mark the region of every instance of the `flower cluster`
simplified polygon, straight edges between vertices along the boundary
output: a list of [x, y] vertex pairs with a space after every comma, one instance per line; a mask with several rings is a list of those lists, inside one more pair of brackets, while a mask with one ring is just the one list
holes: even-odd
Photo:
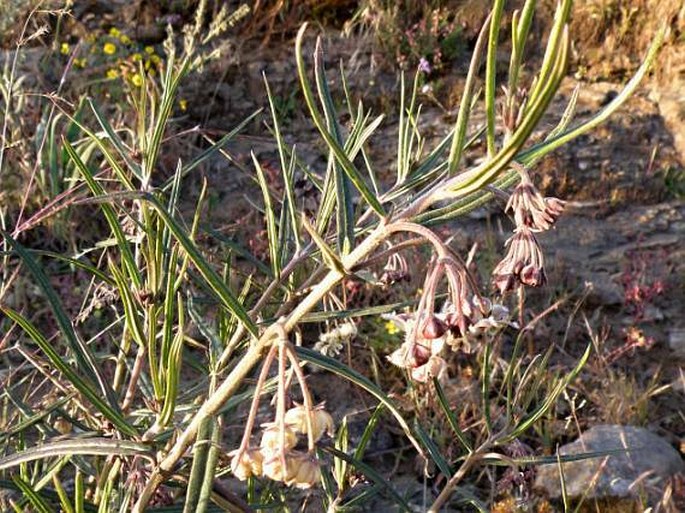
[[502, 295], [515, 289], [519, 284], [532, 287], [538, 287], [546, 284], [546, 276], [544, 266], [544, 256], [534, 233], [548, 230], [554, 225], [557, 219], [563, 213], [565, 203], [561, 200], [556, 198], [543, 198], [532, 182], [525, 168], [520, 168], [521, 182], [513, 191], [507, 203], [505, 211], [512, 212], [516, 226], [513, 235], [506, 243], [508, 251], [504, 258], [498, 264], [493, 271], [493, 285]]
[[408, 281], [410, 278], [407, 262], [399, 253], [392, 253], [383, 269], [383, 272], [380, 277], [380, 282], [384, 285], [391, 285], [400, 281]]
[[320, 334], [319, 339], [314, 346], [314, 349], [327, 356], [337, 356], [342, 349], [343, 345], [356, 337], [358, 332], [354, 322], [346, 322], [338, 326], [337, 326], [330, 330]]
[[299, 442], [298, 435], [308, 435], [311, 423], [311, 437], [316, 443], [324, 434], [333, 435], [333, 419], [321, 404], [309, 412], [303, 405], [297, 405], [285, 412], [283, 428], [276, 422], [262, 424], [263, 430], [259, 448], [248, 447], [244, 449], [238, 449], [228, 454], [232, 456], [231, 468], [234, 475], [242, 481], [250, 477], [265, 477], [299, 488], [310, 488], [320, 481], [321, 473], [320, 464], [313, 454], [295, 449]]
[[[99, 37], [90, 35], [84, 39], [88, 50], [86, 55], [74, 58], [74, 65], [79, 68], [85, 68], [90, 65], [94, 67], [102, 66], [106, 68], [105, 77], [109, 80], [123, 78], [126, 83], [135, 87], [141, 87], [144, 80], [144, 74], [151, 77], [162, 70], [164, 64], [161, 56], [157, 54], [155, 48], [151, 46], [142, 46], [133, 41], [130, 37], [113, 26], [107, 34]], [[69, 55], [73, 50], [68, 42], [61, 42], [59, 50], [62, 55]]]
[[[455, 350], [469, 348], [468, 339], [479, 336], [493, 329], [497, 330], [509, 324], [509, 311], [502, 305], [494, 305], [478, 293], [474, 283], [464, 265], [456, 259], [451, 257], [438, 260], [427, 276], [422, 298], [416, 313], [385, 316], [405, 332], [405, 342], [388, 357], [389, 361], [397, 366], [408, 370], [412, 379], [423, 384], [433, 378], [441, 380], [446, 377], [447, 364], [442, 355], [445, 345]], [[435, 312], [434, 306], [436, 287], [443, 276], [447, 278], [448, 298], [440, 312]]]
[[[235, 477], [241, 480], [245, 480], [250, 477], [264, 477], [299, 488], [310, 488], [321, 480], [321, 468], [315, 452], [315, 444], [325, 435], [332, 436], [334, 428], [333, 420], [322, 404], [314, 407], [298, 358], [283, 332], [277, 344], [272, 347], [266, 357], [259, 376], [242, 440], [239, 448], [229, 453], [231, 460], [231, 469]], [[277, 376], [278, 382], [276, 397], [276, 412], [274, 421], [263, 424], [260, 443], [258, 448], [251, 446], [251, 437], [257, 414], [261, 395], [271, 366], [278, 354]], [[287, 369], [288, 361], [304, 398], [303, 404], [296, 404], [286, 410], [286, 398], [291, 381]], [[299, 438], [305, 437], [306, 443]]]

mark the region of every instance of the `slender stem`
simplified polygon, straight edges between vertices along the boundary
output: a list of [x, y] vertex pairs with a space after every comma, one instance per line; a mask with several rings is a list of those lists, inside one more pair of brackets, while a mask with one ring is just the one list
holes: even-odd
[[286, 447], [285, 402], [286, 404], [286, 370], [287, 358], [285, 352], [285, 345], [288, 339], [280, 336], [278, 338], [278, 385], [277, 398], [276, 415], [279, 437], [279, 456], [284, 480], [287, 478]]
[[454, 475], [449, 480], [445, 485], [440, 493], [426, 513], [438, 513], [442, 507], [449, 498], [457, 485], [462, 480], [475, 464], [483, 458], [496, 439], [496, 437], [490, 437], [479, 447], [467, 456], [466, 459]]
[[286, 349], [286, 351], [293, 370], [297, 378], [303, 397], [303, 401], [306, 412], [307, 412], [306, 419], [308, 435], [308, 446], [309, 452], [313, 452], [315, 448], [315, 444], [313, 428], [313, 419], [312, 419], [314, 408], [310, 392], [306, 383], [305, 377], [303, 373], [296, 355], [289, 343]]
[[276, 353], [276, 346], [272, 346], [263, 362], [261, 371], [258, 378], [255, 388], [254, 396], [252, 402], [246, 423], [244, 433], [238, 451], [238, 457], [242, 456], [242, 454], [249, 446], [251, 434], [257, 414], [261, 393], [267, 378], [269, 369], [272, 363]]
[[136, 356], [128, 385], [121, 408], [122, 412], [126, 412], [131, 405], [135, 395], [139, 378], [142, 371], [144, 362], [145, 362], [146, 350], [145, 346], [139, 346]]

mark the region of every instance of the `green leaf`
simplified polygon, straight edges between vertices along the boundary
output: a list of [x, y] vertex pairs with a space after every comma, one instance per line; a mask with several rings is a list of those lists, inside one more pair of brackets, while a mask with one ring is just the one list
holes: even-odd
[[2, 230], [2, 235], [17, 253], [28, 268], [48, 301], [61, 332], [65, 338], [77, 362], [77, 368], [83, 372], [93, 381], [99, 384], [100, 389], [105, 396], [112, 410], [120, 414], [120, 410], [117, 401], [116, 396], [109, 383], [100, 372], [100, 368], [89, 348], [76, 334], [72, 324], [63, 307], [46, 274], [33, 257], [26, 249], [7, 233]]
[[119, 136], [115, 131], [107, 119], [102, 113], [94, 102], [89, 98], [87, 101], [96, 119], [103, 131], [107, 134], [108, 138], [119, 155], [124, 161], [128, 167], [139, 180], [142, 180], [142, 173], [140, 165], [131, 157], [131, 151], [125, 147], [123, 142]]
[[374, 468], [332, 447], [325, 447], [323, 450], [353, 466], [355, 468], [375, 484], [382, 487], [401, 509], [403, 511], [409, 512], [413, 511], [406, 501], [401, 497], [395, 489], [391, 487], [389, 481], [378, 473]]
[[210, 453], [213, 447], [218, 429], [217, 420], [213, 417], [204, 420], [198, 429], [198, 433], [193, 452], [193, 461], [191, 467], [184, 506], [183, 513], [199, 513], [205, 510], [207, 503], [204, 499], [204, 508], [201, 510], [200, 502], [203, 488], [205, 488], [205, 481], [209, 479], [211, 491], [211, 482], [213, 482], [216, 460], [210, 472]]
[[0, 458], [0, 471], [32, 461], [61, 456], [84, 455], [93, 455], [110, 456], [114, 455], [125, 456], [139, 456], [154, 462], [155, 456], [150, 447], [141, 443], [98, 437], [83, 437], [56, 441], [33, 446], [28, 449]]
[[[142, 283], [142, 279], [129, 244], [114, 208], [107, 201], [101, 201], [100, 207], [116, 240], [118, 249], [121, 253], [121, 258], [130, 278], [132, 279], [136, 287], [141, 287]], [[101, 198], [107, 197], [105, 191], [68, 141], [64, 140], [63, 143], [65, 151], [80, 172], [94, 196]]]
[[434, 377], [433, 384], [437, 395], [438, 403], [446, 417], [455, 435], [464, 448], [469, 453], [473, 451], [472, 447], [460, 427], [457, 419], [450, 407], [441, 385], [438, 379]]
[[450, 151], [448, 162], [448, 176], [453, 176], [457, 170], [465, 147], [464, 142], [468, 127], [468, 123], [472, 107], [472, 102], [481, 56], [486, 39], [485, 37], [488, 27], [492, 20], [492, 16], [489, 15], [482, 27], [474, 48], [460, 104]]
[[399, 410], [388, 396], [372, 382], [367, 378], [338, 361], [313, 350], [298, 345], [295, 349], [299, 357], [303, 360], [309, 362], [344, 378], [363, 389], [375, 397], [387, 408], [397, 421], [407, 437], [412, 443], [418, 452], [423, 456], [424, 453], [417, 441], [415, 436]]
[[237, 299], [224, 281], [203, 257], [195, 244], [188, 236], [185, 231], [169, 214], [155, 197], [147, 194], [144, 198], [151, 203], [153, 207], [179, 243], [195, 266], [219, 299], [221, 304], [237, 318], [253, 336], [257, 336], [258, 332], [256, 325], [251, 319], [243, 306]]
[[124, 418], [118, 408], [114, 409], [102, 399], [98, 393], [94, 391], [91, 387], [78, 376], [71, 366], [64, 362], [52, 346], [35, 327], [33, 324], [17, 312], [6, 307], [0, 306], [1, 311], [20, 326], [28, 335], [43, 351], [53, 364], [71, 383], [80, 392], [107, 418], [123, 433], [130, 436], [137, 436], [137, 431]]
[[590, 343], [572, 371], [567, 374], [564, 378], [559, 381], [552, 391], [547, 393], [543, 402], [536, 410], [518, 424], [505, 438], [503, 443], [511, 441], [515, 439], [527, 430], [544, 415], [549, 411], [561, 394], [580, 372], [589, 358], [592, 348]]
[[323, 118], [317, 109], [313, 91], [307, 77], [302, 52], [302, 44], [307, 25], [305, 22], [298, 33], [296, 41], [296, 58], [299, 77], [306, 103], [316, 127], [348, 177], [372, 209], [381, 217], [385, 217], [385, 212], [377, 198], [365, 183], [354, 165], [349, 159], [344, 150], [329, 131]]
[[330, 269], [335, 270], [341, 273], [346, 273], [342, 262], [340, 258], [326, 243], [313, 226], [308, 221], [304, 212], [301, 217], [302, 221], [302, 225], [308, 233], [320, 251], [325, 264]]
[[[217, 141], [212, 143], [210, 147], [206, 149], [190, 162], [182, 167], [180, 174], [181, 179], [203, 163], [214, 154], [219, 151], [231, 140], [239, 133], [261, 113], [262, 109], [261, 108], [250, 115], [232, 130]], [[172, 177], [167, 180], [161, 188], [165, 192], [172, 187], [174, 178]]]
[[[354, 209], [350, 186], [350, 178], [342, 171], [341, 167], [335, 160], [335, 153], [331, 150], [331, 157], [336, 196], [336, 211], [338, 242], [338, 249], [341, 254], [347, 254], [354, 245]], [[351, 163], [353, 158], [344, 146], [338, 123], [338, 117], [328, 85], [323, 64], [323, 54], [320, 37], [317, 40], [314, 55], [314, 67], [317, 90], [323, 110], [327, 129], [338, 146], [344, 149]]]
[[504, 5], [504, 0], [495, 0], [494, 4], [491, 11], [491, 21], [489, 25], [489, 33], [486, 63], [485, 89], [486, 125], [486, 139], [488, 155], [490, 158], [496, 153], [495, 138], [496, 119], [495, 114], [496, 88], [496, 59], [497, 53], [499, 32]]
[[278, 280], [281, 271], [279, 253], [279, 241], [276, 218], [276, 214], [271, 200], [271, 196], [267, 182], [260, 164], [254, 152], [251, 152], [251, 157], [257, 174], [258, 182], [262, 192], [264, 203], [264, 213], [266, 221], [267, 235], [269, 246], [270, 259], [274, 278]]
[[415, 422], [415, 430], [418, 437], [426, 448], [432, 460], [443, 475], [448, 479], [453, 475], [449, 465], [442, 455], [440, 450], [428, 434], [416, 420]]
[[41, 495], [34, 490], [32, 486], [16, 475], [11, 477], [15, 484], [21, 491], [38, 513], [56, 513], [54, 509], [50, 505]]

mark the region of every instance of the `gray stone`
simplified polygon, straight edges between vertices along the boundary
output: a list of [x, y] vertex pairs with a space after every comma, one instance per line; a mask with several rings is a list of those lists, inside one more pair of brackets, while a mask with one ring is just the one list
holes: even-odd
[[671, 349], [676, 355], [681, 357], [685, 357], [685, 331], [684, 327], [679, 329], [674, 329], [669, 333], [668, 338], [668, 342]]
[[[569, 498], [623, 498], [635, 496], [646, 488], [660, 488], [664, 480], [677, 473], [685, 471], [685, 465], [680, 455], [668, 442], [644, 428], [618, 425], [598, 425], [583, 433], [579, 439], [560, 448], [559, 455], [577, 455], [596, 452], [629, 450], [581, 460], [562, 463], [566, 493]], [[548, 464], [539, 466], [534, 487], [551, 498], [561, 498], [560, 476], [557, 464]]]

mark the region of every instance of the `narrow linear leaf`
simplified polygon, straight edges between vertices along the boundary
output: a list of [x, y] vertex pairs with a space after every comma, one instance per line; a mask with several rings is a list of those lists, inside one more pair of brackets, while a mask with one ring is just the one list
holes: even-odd
[[245, 327], [255, 337], [258, 332], [256, 326], [249, 316], [247, 312], [228, 287], [228, 286], [204, 258], [197, 247], [185, 232], [185, 231], [169, 214], [155, 197], [151, 195], [146, 195], [145, 199], [150, 202], [163, 221], [183, 248], [187, 255], [215, 293], [223, 306], [233, 314]]
[[[193, 170], [202, 164], [214, 154], [219, 151], [231, 140], [247, 126], [264, 110], [261, 108], [251, 114], [232, 130], [210, 146], [194, 159], [183, 167], [180, 173], [180, 177], [183, 178]], [[170, 178], [162, 187], [162, 191], [166, 191], [172, 186], [173, 178]]]
[[96, 455], [109, 456], [113, 455], [128, 456], [139, 456], [154, 462], [156, 457], [149, 446], [140, 443], [106, 438], [94, 438], [77, 438], [46, 443], [0, 458], [0, 470], [14, 467], [21, 464], [41, 459], [61, 456], [82, 455]]
[[331, 447], [325, 447], [323, 450], [338, 458], [342, 459], [354, 467], [377, 485], [382, 487], [402, 510], [409, 512], [413, 511], [406, 501], [403, 499], [395, 489], [391, 487], [389, 481], [378, 473], [375, 469], [368, 465], [343, 452]]
[[330, 248], [312, 225], [308, 221], [304, 212], [301, 218], [302, 222], [302, 225], [310, 236], [320, 251], [323, 259], [326, 266], [333, 270], [336, 270], [342, 273], [345, 272], [343, 264], [338, 255]]
[[264, 203], [264, 213], [266, 222], [267, 234], [269, 246], [269, 252], [273, 275], [275, 279], [279, 279], [281, 270], [280, 266], [279, 249], [279, 241], [276, 218], [276, 214], [272, 203], [270, 191], [262, 168], [254, 152], [251, 152], [251, 157], [257, 174], [258, 182], [262, 192]]
[[38, 513], [56, 513], [47, 500], [34, 490], [33, 487], [26, 482], [20, 477], [15, 475], [11, 477], [15, 484]]
[[119, 406], [114, 392], [109, 383], [102, 374], [94, 356], [87, 345], [76, 334], [71, 321], [64, 310], [62, 304], [45, 273], [33, 257], [31, 253], [7, 233], [2, 230], [2, 235], [22, 259], [41, 289], [49, 304], [62, 334], [65, 338], [75, 358], [78, 368], [83, 372], [94, 382], [98, 383], [101, 391], [105, 396], [111, 409], [120, 414]]
[[438, 469], [448, 479], [453, 475], [449, 465], [442, 455], [441, 451], [432, 439], [419, 423], [416, 421], [414, 427], [418, 437], [423, 444], [427, 449], [428, 453]]
[[592, 344], [588, 344], [587, 348], [572, 371], [558, 383], [556, 387], [546, 396], [542, 404], [530, 415], [519, 424], [506, 438], [507, 442], [513, 440], [528, 429], [544, 415], [546, 414], [569, 384], [573, 381], [582, 369], [590, 356], [592, 348]]
[[132, 152], [127, 149], [119, 136], [91, 98], [87, 100], [89, 106], [101, 128], [102, 128], [107, 135], [110, 141], [130, 170], [135, 174], [137, 178], [142, 179], [142, 174], [140, 166], [131, 156]]
[[406, 421], [399, 410], [388, 396], [369, 379], [341, 363], [314, 350], [299, 346], [298, 345], [295, 349], [299, 357], [306, 361], [323, 368], [348, 380], [366, 391], [375, 397], [390, 411], [397, 421], [407, 437], [418, 451], [420, 455], [424, 455], [424, 451], [419, 444], [411, 428]]
[[[142, 279], [129, 244], [117, 215], [112, 206], [106, 201], [98, 203], [116, 240], [118, 249], [121, 253], [121, 258], [131, 278], [137, 287], [141, 287]], [[107, 198], [105, 191], [95, 178], [90, 170], [82, 160], [69, 142], [65, 140], [63, 143], [65, 151], [80, 172], [94, 196], [101, 198]]]
[[473, 449], [460, 427], [457, 419], [449, 405], [443, 389], [438, 379], [434, 377], [433, 384], [437, 394], [438, 402], [450, 425], [455, 435], [466, 451], [470, 453]]
[[55, 367], [70, 381], [72, 385], [84, 395], [91, 403], [123, 433], [130, 436], [137, 436], [137, 431], [124, 418], [118, 409], [113, 409], [85, 382], [81, 379], [71, 367], [65, 362], [62, 359], [52, 346], [35, 327], [33, 324], [17, 312], [6, 307], [0, 306], [1, 311], [20, 326], [27, 334], [42, 350], [50, 360]]
[[302, 52], [302, 43], [307, 26], [306, 22], [301, 28], [298, 33], [296, 41], [296, 58], [299, 77], [306, 103], [310, 112], [313, 121], [319, 132], [329, 147], [333, 152], [338, 162], [362, 196], [372, 209], [381, 217], [385, 217], [385, 212], [377, 198], [365, 183], [353, 164], [349, 159], [344, 150], [338, 143], [329, 131], [323, 118], [317, 109], [313, 91], [307, 77]]

